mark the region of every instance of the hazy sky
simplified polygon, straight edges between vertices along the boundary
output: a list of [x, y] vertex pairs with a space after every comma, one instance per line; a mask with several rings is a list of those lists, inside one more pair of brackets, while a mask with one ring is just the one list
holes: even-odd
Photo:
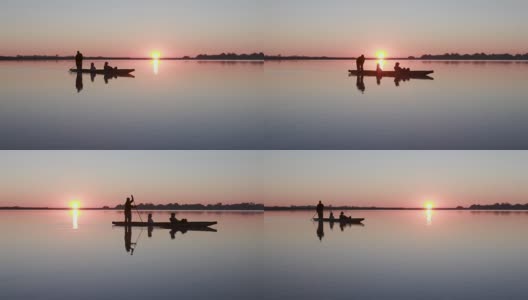
[[433, 201], [438, 206], [450, 207], [460, 205], [501, 202], [528, 203], [528, 152], [516, 151], [288, 151], [3, 151], [0, 157], [0, 206], [12, 205], [31, 206], [66, 206], [71, 199], [79, 199], [84, 206], [116, 205], [123, 202], [128, 194], [133, 193], [139, 202], [166, 203], [170, 202], [187, 203], [236, 203], [248, 201], [271, 205], [312, 204], [319, 200], [335, 205], [420, 206], [426, 201]]
[[425, 53], [464, 52], [528, 52], [528, 24], [525, 20], [528, 2], [524, 0], [399, 0], [358, 1], [256, 0], [163, 0], [153, 1], [109, 0], [76, 1], [56, 0], [40, 1], [34, 0], [2, 0], [0, 14], [0, 55], [29, 54], [71, 54], [79, 48], [87, 55], [130, 56], [148, 56], [153, 49], [158, 49], [166, 56], [194, 55], [200, 53], [263, 51], [272, 54], [341, 55], [373, 54], [381, 48], [393, 56], [419, 55]]

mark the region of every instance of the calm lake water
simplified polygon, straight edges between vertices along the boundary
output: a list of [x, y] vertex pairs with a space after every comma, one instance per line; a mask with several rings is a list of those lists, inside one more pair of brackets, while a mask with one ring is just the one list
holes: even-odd
[[[0, 215], [0, 229], [3, 240], [0, 255], [0, 299], [163, 299], [174, 298], [197, 299], [252, 299], [261, 284], [258, 270], [262, 268], [260, 257], [263, 243], [261, 235], [263, 224], [262, 213], [214, 212], [181, 212], [176, 216], [198, 221], [218, 221], [217, 225], [211, 226], [219, 232], [201, 232], [189, 231], [184, 234], [177, 232], [172, 240], [169, 230], [154, 229], [150, 238], [146, 229], [132, 228], [131, 243], [137, 242], [133, 255], [125, 249], [125, 230], [121, 227], [112, 227], [111, 221], [123, 220], [123, 213], [114, 211], [80, 211], [77, 216], [70, 211], [26, 211], [10, 212], [2, 211]], [[153, 214], [155, 220], [168, 220], [170, 212], [157, 212]], [[132, 219], [139, 219], [135, 213]]]
[[[378, 86], [375, 77], [364, 78], [364, 91], [359, 90], [356, 77], [349, 77], [346, 70], [354, 64], [349, 61], [220, 62], [172, 61], [110, 61], [111, 65], [135, 68], [135, 78], [110, 79], [107, 84], [102, 76], [96, 76], [92, 82], [88, 74], [79, 78], [67, 71], [73, 62], [0, 62], [0, 149], [528, 149], [528, 141], [525, 137], [528, 126], [528, 62], [447, 62], [403, 61], [404, 65], [417, 70], [434, 70], [434, 80], [412, 80], [396, 84], [392, 78], [383, 78]], [[386, 61], [384, 68], [391, 69], [394, 62]], [[375, 61], [368, 61], [366, 68], [374, 68]]]
[[[133, 228], [131, 241], [137, 243], [133, 256], [125, 248], [125, 232], [123, 228], [112, 228], [111, 221], [122, 219], [122, 213], [113, 211], [82, 211], [76, 214], [70, 211], [2, 211], [0, 215], [0, 228], [3, 240], [0, 256], [0, 299], [166, 299], [172, 295], [188, 299], [498, 299], [524, 299], [528, 291], [525, 279], [528, 275], [528, 244], [525, 238], [525, 230], [528, 226], [528, 212], [503, 213], [458, 211], [352, 211], [353, 216], [367, 218], [363, 226], [338, 227], [324, 224], [322, 228], [310, 221], [311, 212], [268, 212], [264, 213], [214, 212], [180, 212], [177, 216], [197, 220], [217, 220], [216, 232], [197, 232], [177, 233], [173, 240], [168, 230], [155, 229], [149, 238], [147, 230]], [[154, 212], [154, 220], [168, 219], [168, 212]]]

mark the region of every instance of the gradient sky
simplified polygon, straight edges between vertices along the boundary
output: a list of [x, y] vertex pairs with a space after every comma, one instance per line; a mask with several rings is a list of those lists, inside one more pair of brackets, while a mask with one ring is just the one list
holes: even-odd
[[387, 50], [389, 56], [420, 55], [426, 53], [465, 52], [501, 52], [528, 53], [528, 24], [525, 20], [528, 2], [524, 0], [441, 0], [318, 1], [289, 0], [247, 1], [243, 0], [153, 1], [106, 0], [78, 1], [54, 0], [45, 1], [29, 0], [3, 0], [0, 12], [0, 55], [29, 54], [71, 54], [80, 48], [85, 55], [126, 56], [148, 56], [153, 49], [158, 49], [166, 56], [193, 55], [203, 53], [263, 51], [270, 54], [285, 54], [353, 56], [363, 53], [373, 55], [379, 49]]
[[528, 152], [518, 151], [3, 151], [0, 157], [0, 206], [66, 206], [71, 199], [79, 199], [85, 207], [97, 207], [122, 203], [128, 194], [133, 193], [139, 202], [166, 203], [170, 202], [187, 203], [236, 203], [249, 201], [271, 205], [299, 205], [312, 204], [321, 199], [327, 204], [340, 205], [421, 207], [425, 201], [433, 201], [437, 206], [448, 207], [478, 203], [482, 204], [499, 202], [528, 203]]

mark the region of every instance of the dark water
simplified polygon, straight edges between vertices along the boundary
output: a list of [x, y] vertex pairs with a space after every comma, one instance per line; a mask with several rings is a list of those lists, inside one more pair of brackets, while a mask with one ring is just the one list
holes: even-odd
[[[347, 70], [353, 63], [346, 61], [252, 62], [114, 61], [111, 65], [136, 69], [135, 78], [110, 79], [107, 84], [102, 76], [96, 76], [93, 82], [88, 74], [79, 78], [67, 72], [72, 62], [0, 62], [0, 149], [528, 149], [528, 142], [525, 137], [528, 126], [528, 85], [528, 63], [512, 62], [467, 62], [453, 63], [416, 61], [403, 63], [413, 69], [435, 70], [434, 80], [412, 80], [396, 84], [392, 78], [383, 78], [378, 86], [375, 78], [364, 78], [364, 91], [359, 91], [355, 77], [348, 77]], [[388, 60], [383, 68], [390, 69], [393, 63]], [[366, 68], [374, 68], [374, 61], [368, 61]]]
[[[524, 236], [528, 221], [526, 212], [505, 213], [457, 211], [352, 211], [353, 216], [366, 218], [363, 226], [330, 227], [326, 222], [322, 228], [310, 221], [311, 212], [268, 212], [264, 213], [212, 212], [180, 212], [177, 216], [197, 220], [217, 220], [216, 232], [197, 232], [177, 233], [173, 240], [168, 230], [155, 229], [149, 239], [147, 230], [133, 228], [131, 242], [137, 242], [133, 256], [125, 248], [125, 232], [123, 228], [112, 228], [110, 221], [122, 219], [122, 213], [113, 211], [82, 211], [77, 214], [69, 211], [39, 211], [9, 212], [0, 212], [0, 229], [3, 240], [0, 255], [0, 299], [163, 299], [179, 297], [189, 299], [499, 299], [524, 299], [528, 289], [524, 281], [528, 274], [528, 244]], [[168, 219], [168, 212], [155, 212], [154, 220]]]
[[[174, 298], [197, 299], [251, 299], [260, 286], [259, 271], [261, 262], [257, 259], [262, 248], [262, 237], [254, 233], [262, 232], [262, 213], [249, 213], [225, 212], [221, 213], [183, 212], [176, 216], [198, 221], [216, 220], [218, 224], [214, 226], [219, 232], [199, 232], [189, 231], [184, 234], [177, 232], [172, 240], [169, 230], [154, 229], [150, 238], [146, 229], [132, 228], [131, 243], [137, 242], [133, 255], [125, 249], [125, 230], [121, 227], [112, 228], [111, 221], [123, 219], [123, 212], [107, 211], [80, 211], [76, 217], [71, 211], [44, 211], [0, 212], [0, 229], [3, 240], [0, 255], [0, 299], [163, 299]], [[169, 212], [157, 212], [153, 216], [155, 220], [168, 220]], [[133, 218], [138, 219], [135, 213]]]

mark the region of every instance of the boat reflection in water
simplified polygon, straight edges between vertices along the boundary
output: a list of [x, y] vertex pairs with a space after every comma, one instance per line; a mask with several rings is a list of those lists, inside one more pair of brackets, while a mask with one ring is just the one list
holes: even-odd
[[396, 87], [399, 87], [401, 82], [406, 82], [412, 79], [421, 80], [433, 80], [435, 79], [427, 75], [433, 73], [433, 71], [412, 71], [409, 74], [400, 76], [396, 73], [391, 71], [385, 71], [381, 74], [374, 71], [369, 71], [359, 72], [355, 70], [349, 70], [349, 77], [356, 76], [356, 86], [358, 90], [363, 94], [366, 90], [366, 86], [364, 81], [364, 77], [375, 77], [377, 85], [381, 85], [381, 82], [384, 77], [394, 78], [394, 83]]
[[[338, 220], [334, 221], [336, 222], [325, 222], [329, 224], [330, 231], [331, 230], [333, 230], [335, 225], [339, 226], [341, 232], [344, 232], [345, 228], [350, 228], [353, 226], [363, 227], [366, 226], [362, 223], [338, 222], [340, 221]], [[324, 222], [320, 220], [321, 221], [317, 221], [317, 227], [316, 234], [319, 240], [320, 240], [321, 242], [325, 235], [324, 230]]]
[[[142, 226], [134, 242], [132, 242], [133, 231], [132, 228], [134, 226], [126, 226], [118, 225], [124, 227], [124, 237], [125, 249], [128, 254], [133, 255], [136, 248], [146, 227], [148, 238], [152, 238], [154, 229], [156, 226]], [[178, 231], [182, 234], [185, 234], [190, 231], [213, 232], [217, 232], [217, 230], [206, 226], [204, 227], [191, 227], [185, 228], [179, 228], [157, 227], [160, 230], [165, 230], [170, 229], [169, 233], [171, 239], [175, 239]], [[121, 221], [117, 223], [122, 223]]]
[[[77, 93], [79, 93], [83, 90], [84, 86], [83, 81], [83, 74], [89, 75], [91, 80], [91, 82], [95, 82], [95, 78], [96, 78], [98, 74], [92, 73], [87, 73], [77, 72], [70, 70], [71, 75], [72, 74], [76, 74], [75, 87], [77, 91]], [[126, 74], [119, 73], [115, 74], [99, 74], [101, 76], [103, 77], [105, 84], [108, 84], [109, 80], [113, 79], [117, 79], [118, 77], [135, 78], [135, 76], [131, 74]]]

